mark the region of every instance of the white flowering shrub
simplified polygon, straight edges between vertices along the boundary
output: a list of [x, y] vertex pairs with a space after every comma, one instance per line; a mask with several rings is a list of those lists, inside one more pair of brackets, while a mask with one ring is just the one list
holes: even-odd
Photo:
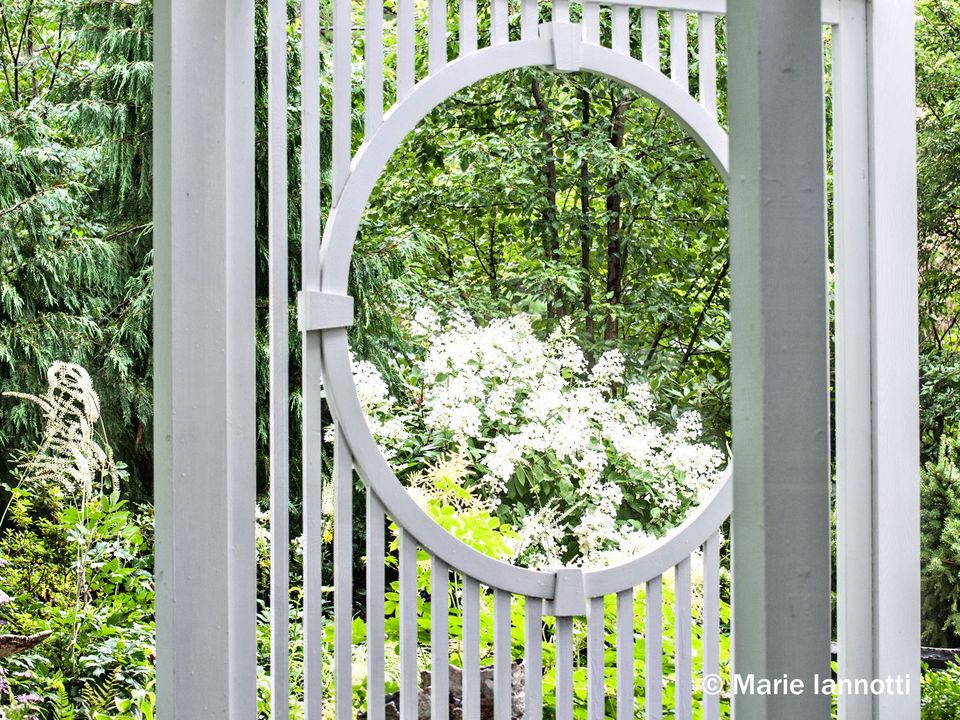
[[355, 382], [372, 433], [407, 485], [427, 466], [453, 454], [464, 459], [462, 483], [498, 517], [518, 529], [514, 559], [523, 564], [540, 567], [574, 563], [611, 564], [634, 555], [678, 523], [715, 482], [724, 460], [722, 452], [700, 441], [702, 421], [694, 411], [681, 416], [674, 429], [662, 429], [650, 420], [655, 401], [648, 385], [628, 378], [625, 359], [618, 350], [609, 350], [591, 365], [564, 324], [544, 340], [535, 333], [530, 316], [522, 314], [478, 325], [464, 312], [454, 312], [445, 324], [431, 309], [420, 309], [410, 325], [421, 350], [400, 369], [407, 386], [394, 397], [376, 368], [370, 362], [354, 362]]

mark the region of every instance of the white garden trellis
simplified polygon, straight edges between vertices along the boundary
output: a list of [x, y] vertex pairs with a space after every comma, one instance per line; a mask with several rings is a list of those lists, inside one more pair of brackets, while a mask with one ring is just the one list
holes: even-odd
[[[401, 720], [417, 718], [417, 549], [430, 556], [432, 603], [446, 607], [451, 574], [462, 589], [464, 718], [479, 719], [481, 585], [494, 595], [494, 718], [509, 720], [511, 597], [525, 597], [526, 714], [540, 719], [542, 615], [556, 616], [556, 717], [573, 717], [573, 617], [587, 617], [588, 715], [602, 718], [605, 692], [603, 597], [616, 596], [617, 720], [634, 716], [634, 589], [644, 587], [646, 718], [662, 718], [660, 577], [671, 570], [676, 578], [674, 645], [676, 718], [693, 716], [689, 556], [704, 548], [703, 674], [719, 668], [720, 526], [733, 511], [734, 662], [737, 673], [811, 680], [830, 675], [829, 424], [823, 61], [823, 24], [831, 28], [832, 53], [838, 569], [838, 637], [841, 678], [913, 676], [913, 693], [841, 698], [844, 720], [918, 718], [919, 673], [917, 359], [911, 3], [898, 0], [729, 0], [583, 0], [578, 24], [572, 23], [568, 2], [491, 0], [490, 44], [479, 48], [476, 1], [429, 0], [426, 75], [415, 73], [415, 2], [397, 0], [396, 103], [384, 113], [383, 4], [364, 2], [364, 143], [351, 158], [353, 15], [352, 0], [333, 0], [332, 208], [321, 239], [320, 192], [320, 0], [302, 0], [302, 284], [297, 318], [303, 333], [304, 715], [319, 720], [327, 700], [321, 681], [321, 379], [334, 419], [334, 685], [351, 688], [352, 559], [354, 468], [365, 483], [369, 718], [383, 719], [384, 517], [399, 525]], [[346, 335], [354, 312], [347, 286], [353, 243], [368, 196], [395, 149], [426, 114], [457, 91], [496, 73], [529, 65], [602, 74], [654, 99], [688, 129], [730, 184], [735, 468], [687, 523], [649, 552], [619, 568], [544, 572], [511, 567], [475, 552], [443, 531], [406, 494], [367, 430], [353, 383]], [[254, 527], [255, 494], [253, 0], [156, 0], [156, 316], [158, 688], [160, 718], [255, 718], [256, 714]], [[288, 718], [288, 494], [286, 2], [269, 0], [270, 396], [272, 535], [272, 717]], [[809, 691], [798, 696], [736, 697], [736, 718], [827, 718], [830, 699]], [[447, 720], [448, 614], [431, 614], [432, 718]], [[716, 21], [727, 14], [730, 138], [717, 120]], [[690, 18], [695, 18], [699, 85], [691, 92], [688, 68]], [[669, 13], [669, 74], [661, 73], [659, 13]], [[448, 57], [447, 11], [457, 12], [456, 57]], [[336, 695], [335, 720], [352, 717], [350, 691]], [[719, 718], [718, 698], [706, 696], [702, 717]], [[601, 12], [610, 12], [610, 46], [601, 43]], [[642, 47], [629, 46], [638, 22]]]

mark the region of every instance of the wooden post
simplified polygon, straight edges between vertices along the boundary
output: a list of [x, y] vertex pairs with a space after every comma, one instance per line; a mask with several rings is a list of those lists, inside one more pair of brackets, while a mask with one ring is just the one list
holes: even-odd
[[158, 717], [162, 719], [252, 720], [256, 719], [255, 484], [254, 227], [253, 0], [214, 3], [191, 0], [158, 0], [155, 4], [155, 183], [155, 222], [154, 327]]
[[788, 0], [738, 0], [729, 6], [729, 96], [731, 141], [730, 204], [733, 357], [734, 526], [734, 670], [742, 677], [799, 679], [804, 691], [774, 695], [740, 694], [733, 699], [737, 720], [821, 720], [830, 716], [830, 697], [813, 693], [814, 676], [830, 677], [830, 608], [829, 413], [827, 333], [824, 108], [821, 11], [819, 2]]

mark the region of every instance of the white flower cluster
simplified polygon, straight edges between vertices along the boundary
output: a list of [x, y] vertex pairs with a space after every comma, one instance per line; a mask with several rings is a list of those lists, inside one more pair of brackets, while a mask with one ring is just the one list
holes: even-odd
[[568, 327], [562, 324], [545, 342], [535, 334], [530, 316], [520, 314], [478, 326], [466, 312], [453, 312], [445, 325], [429, 307], [416, 312], [410, 328], [425, 346], [425, 355], [414, 370], [423, 393], [416, 411], [399, 411], [379, 373], [370, 362], [353, 363], [360, 398], [372, 432], [389, 457], [396, 454], [399, 443], [425, 433], [433, 443], [448, 442], [452, 451], [470, 457], [478, 480], [472, 488], [493, 510], [502, 504], [508, 485], [522, 475], [547, 474], [547, 485], [563, 480], [577, 489], [574, 507], [556, 508], [553, 496], [519, 513], [521, 539], [518, 555], [531, 565], [556, 565], [571, 542], [577, 547], [583, 564], [605, 563], [650, 544], [653, 537], [618, 520], [624, 501], [624, 488], [666, 517], [672, 517], [698, 498], [715, 482], [724, 459], [719, 450], [699, 441], [703, 429], [698, 413], [684, 413], [673, 432], [665, 432], [650, 419], [655, 402], [648, 384], [628, 382], [626, 360], [619, 350], [606, 351], [591, 368]]

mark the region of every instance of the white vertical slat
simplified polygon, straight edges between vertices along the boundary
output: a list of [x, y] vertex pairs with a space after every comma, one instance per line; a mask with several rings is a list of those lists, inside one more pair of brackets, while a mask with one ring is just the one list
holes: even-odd
[[641, 18], [642, 50], [642, 59], [644, 63], [659, 70], [660, 66], [660, 55], [659, 38], [660, 34], [659, 25], [659, 14], [657, 10], [653, 8], [643, 8]]
[[557, 617], [556, 622], [556, 680], [555, 685], [556, 701], [556, 720], [572, 720], [574, 708], [573, 697], [573, 620], [569, 617]]
[[596, 45], [600, 45], [600, 5], [594, 2], [583, 2], [582, 7], [582, 13], [583, 33], [584, 41]]
[[525, 654], [524, 658], [526, 687], [525, 688], [525, 720], [541, 720], [543, 704], [542, 677], [542, 624], [543, 602], [540, 598], [527, 597], [525, 601]]
[[604, 597], [596, 597], [588, 599], [587, 616], [587, 714], [589, 720], [603, 720], [605, 703], [604, 650]]
[[447, 47], [446, 43], [447, 11], [446, 0], [429, 0], [428, 37], [428, 67], [431, 75], [442, 69], [447, 64]]
[[[720, 534], [718, 529], [707, 541], [704, 548], [704, 564], [703, 593], [704, 597], [703, 614], [703, 676], [719, 676], [720, 664]], [[719, 693], [705, 693], [703, 697], [703, 720], [719, 720], [720, 707], [719, 702]]]
[[464, 575], [463, 583], [462, 618], [463, 646], [463, 720], [480, 720], [480, 601], [480, 582]]
[[403, 100], [412, 91], [415, 80], [415, 5], [414, 0], [397, 0], [397, 19], [396, 23], [397, 31], [397, 101]]
[[689, 720], [692, 715], [692, 642], [691, 633], [692, 629], [691, 608], [691, 562], [689, 557], [681, 561], [675, 568], [675, 584], [674, 661], [676, 677], [675, 684], [675, 712], [678, 720]]
[[401, 529], [399, 548], [399, 582], [400, 686], [400, 720], [418, 720], [417, 700], [418, 692], [418, 670], [417, 666], [418, 640], [417, 614], [418, 610], [417, 569], [418, 543], [405, 529]]
[[288, 267], [287, 134], [287, 21], [285, 0], [271, 0], [268, 7], [267, 53], [268, 59], [268, 237], [269, 251], [269, 475], [271, 543], [270, 552], [270, 602], [271, 710], [274, 720], [285, 720], [289, 715], [290, 680], [289, 675], [289, 369]]
[[617, 720], [631, 720], [634, 716], [634, 597], [632, 588], [617, 594], [617, 630], [616, 634], [617, 640], [616, 650], [617, 654]]
[[630, 8], [627, 6], [616, 5], [611, 7], [612, 21], [612, 49], [616, 52], [622, 53], [626, 55], [630, 55]]
[[[917, 249], [916, 138], [914, 24], [914, 3], [901, 0], [875, 0], [868, 4], [869, 109], [871, 146], [870, 157], [872, 256], [874, 311], [873, 337], [874, 479], [873, 492], [875, 553], [873, 558], [875, 598], [873, 604], [875, 647], [874, 677], [920, 677], [920, 584], [919, 426]], [[912, 681], [908, 693], [881, 693], [876, 699], [877, 717], [915, 720], [920, 717], [920, 683]]]
[[383, 23], [384, 19], [383, 0], [365, 0], [365, 25], [364, 58], [365, 62], [364, 83], [365, 136], [368, 140], [381, 124], [383, 116], [383, 90], [384, 82], [383, 59]]
[[434, 557], [431, 563], [431, 653], [432, 661], [431, 684], [431, 720], [449, 720], [449, 636], [448, 619], [449, 567], [441, 560]]
[[[323, 717], [321, 671], [323, 653], [322, 572], [321, 560], [323, 543], [322, 470], [321, 353], [319, 332], [307, 332], [302, 336], [302, 454], [303, 552], [304, 716], [305, 720], [319, 720]], [[302, 38], [301, 101], [302, 105], [301, 198], [301, 289], [319, 291], [319, 260], [321, 231], [320, 204], [320, 23], [319, 0], [303, 0], [301, 4], [302, 22]]]
[[352, 600], [353, 520], [352, 516], [353, 460], [342, 429], [337, 423], [335, 434], [334, 457], [334, 590], [333, 594], [334, 612], [334, 682], [337, 689], [348, 688], [348, 692], [337, 692], [335, 702], [335, 720], [352, 720]]
[[687, 22], [687, 13], [683, 11], [671, 11], [670, 20], [671, 79], [685, 89], [689, 91], [688, 33]]
[[538, 33], [539, 11], [538, 0], [522, 0], [521, 5], [521, 40], [536, 39]]
[[333, 0], [333, 105], [332, 128], [332, 161], [331, 168], [333, 203], [337, 203], [348, 176], [352, 151], [351, 141], [352, 96], [351, 92], [352, 70], [352, 33], [351, 0]]
[[509, 15], [508, 0], [491, 0], [491, 45], [496, 45], [506, 43], [509, 39]]
[[384, 528], [385, 519], [383, 506], [373, 491], [368, 488], [366, 510], [366, 547], [367, 563], [366, 567], [367, 633], [367, 720], [384, 720], [385, 706], [384, 620], [385, 573], [384, 568], [385, 543]]
[[700, 13], [699, 18], [699, 103], [713, 115], [717, 114], [717, 76], [716, 53], [716, 16], [708, 13]]
[[[867, 180], [870, 172], [869, 147], [870, 137], [866, 5], [861, 2], [844, 2], [842, 22], [832, 30], [834, 216], [836, 431], [836, 515], [838, 676], [840, 680], [874, 677], [873, 613], [863, 611], [873, 605], [873, 432], [871, 328], [872, 318], [870, 228], [870, 194]], [[837, 700], [839, 717], [845, 720], [872, 720], [874, 716], [874, 697], [841, 692]]]
[[658, 577], [646, 582], [645, 606], [646, 616], [645, 639], [645, 699], [646, 717], [650, 720], [663, 720], [662, 691], [662, 577]]
[[495, 588], [494, 593], [494, 720], [511, 720], [512, 672], [511, 621], [510, 613], [511, 599], [510, 593]]
[[461, 57], [469, 54], [477, 50], [478, 45], [477, 36], [477, 0], [460, 0], [459, 9], [459, 54]]
[[570, 22], [569, 4], [569, 0], [552, 0], [552, 20], [555, 22]]

